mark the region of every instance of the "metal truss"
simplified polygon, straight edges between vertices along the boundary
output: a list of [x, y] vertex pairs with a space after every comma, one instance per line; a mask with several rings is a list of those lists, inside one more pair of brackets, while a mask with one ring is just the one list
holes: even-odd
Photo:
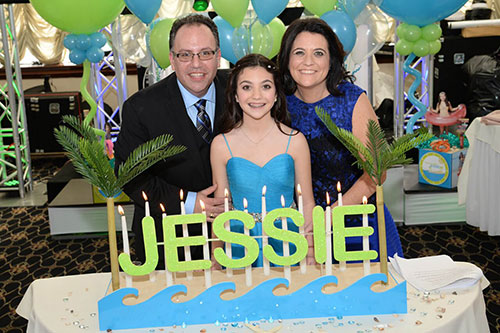
[[[25, 110], [21, 71], [19, 61], [17, 39], [15, 31], [14, 16], [12, 4], [5, 5], [3, 3], [0, 7], [0, 20], [2, 40], [2, 48], [1, 52], [4, 60], [4, 66], [6, 77], [6, 83], [0, 86], [0, 191], [18, 191], [21, 198], [24, 198], [26, 191], [31, 191], [33, 187], [31, 167], [31, 162], [26, 115]], [[8, 13], [8, 21], [5, 16], [6, 8]]]
[[[105, 125], [109, 124], [111, 128], [111, 135], [116, 136], [120, 130], [121, 118], [121, 110], [124, 102], [127, 98], [127, 90], [126, 77], [127, 75], [125, 58], [120, 54], [121, 38], [121, 31], [120, 16], [112, 25], [103, 28], [102, 32], [107, 35], [111, 36], [111, 41], [112, 51], [106, 54], [104, 58], [100, 63], [92, 65], [91, 83], [92, 87], [91, 92], [97, 104], [97, 113], [94, 122], [94, 126], [105, 131]], [[115, 95], [117, 100], [117, 106], [109, 114], [105, 109], [104, 97], [109, 98], [109, 94]], [[114, 74], [111, 76], [103, 74], [104, 69], [110, 69]]]
[[[408, 101], [408, 94], [405, 90], [406, 85], [414, 81], [414, 77], [404, 72], [403, 66], [405, 58], [394, 51], [395, 76], [394, 87], [395, 91], [394, 114], [394, 136], [397, 138], [405, 134], [407, 121], [418, 111], [418, 109]], [[425, 57], [416, 59], [411, 65], [412, 68], [419, 70], [422, 75], [422, 80], [419, 89], [416, 93], [415, 97], [421, 101], [426, 106], [432, 105], [433, 101], [433, 71], [434, 63], [433, 56], [430, 55]], [[430, 126], [423, 117], [417, 120], [417, 123], [426, 123], [426, 127]]]

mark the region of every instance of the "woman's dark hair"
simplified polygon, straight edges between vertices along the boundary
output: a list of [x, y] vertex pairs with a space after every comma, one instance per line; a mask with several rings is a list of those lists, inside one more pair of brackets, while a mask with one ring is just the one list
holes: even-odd
[[225, 93], [225, 111], [221, 121], [221, 132], [226, 133], [242, 125], [243, 117], [243, 112], [240, 106], [236, 101], [236, 96], [238, 79], [243, 70], [247, 68], [262, 67], [273, 76], [277, 99], [271, 109], [271, 116], [277, 124], [279, 129], [284, 133], [281, 128], [280, 123], [290, 126], [291, 122], [286, 106], [286, 98], [283, 87], [281, 78], [277, 69], [274, 63], [263, 55], [257, 54], [249, 54], [240, 59], [232, 70], [228, 82]]
[[337, 36], [328, 24], [324, 21], [318, 18], [304, 18], [302, 19], [297, 19], [290, 24], [283, 36], [278, 57], [278, 62], [279, 70], [283, 78], [284, 86], [286, 95], [291, 95], [296, 91], [297, 86], [289, 71], [290, 55], [292, 51], [292, 46], [296, 38], [300, 33], [305, 32], [316, 33], [322, 35], [327, 41], [330, 60], [329, 63], [330, 65], [326, 80], [326, 86], [331, 95], [338, 96], [342, 94], [337, 88], [338, 84], [344, 80], [352, 81], [352, 78], [345, 69], [343, 62], [346, 54]]

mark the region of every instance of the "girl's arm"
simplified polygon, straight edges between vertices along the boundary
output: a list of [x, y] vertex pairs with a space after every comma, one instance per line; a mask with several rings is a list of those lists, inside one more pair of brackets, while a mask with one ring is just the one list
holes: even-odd
[[[305, 223], [304, 230], [309, 247], [308, 251], [307, 260], [307, 264], [314, 264], [313, 240], [312, 231], [313, 233], [312, 215], [312, 211], [315, 205], [312, 187], [310, 153], [308, 144], [306, 139], [302, 133], [299, 133], [293, 137], [289, 151], [294, 160], [295, 174], [295, 189], [300, 184], [303, 201]], [[296, 194], [298, 198], [298, 192]]]
[[[213, 140], [211, 144], [210, 157], [212, 172], [213, 184], [217, 184], [217, 188], [214, 194], [215, 197], [224, 197], [224, 190], [227, 188], [229, 192], [229, 186], [227, 177], [226, 166], [228, 160], [230, 156], [225, 143], [224, 139], [221, 135], [217, 135]], [[215, 261], [213, 254], [215, 249], [222, 246], [224, 244], [220, 241], [213, 241], [211, 245], [211, 257], [213, 264], [213, 268], [217, 269], [221, 268], [219, 264]], [[215, 236], [212, 229], [211, 238], [215, 238]]]

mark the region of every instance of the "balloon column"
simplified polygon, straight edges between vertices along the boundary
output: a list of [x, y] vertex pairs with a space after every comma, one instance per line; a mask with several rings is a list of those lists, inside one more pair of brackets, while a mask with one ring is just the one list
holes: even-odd
[[[97, 31], [114, 21], [116, 17], [120, 14], [125, 6], [123, 0], [109, 0], [105, 1], [97, 0], [31, 0], [31, 3], [40, 16], [53, 26], [70, 33], [64, 40], [64, 44], [70, 51], [70, 60], [76, 64], [83, 64], [83, 74], [80, 86], [80, 90], [84, 99], [88, 102], [91, 108], [89, 114], [85, 117], [84, 121], [87, 125], [93, 119], [97, 111], [97, 105], [87, 89], [90, 73], [90, 62], [99, 62], [102, 58], [104, 53], [100, 48], [106, 44], [106, 39], [103, 34]], [[96, 134], [102, 136], [104, 141], [105, 131], [95, 129]]]
[[408, 98], [416, 108], [419, 111], [411, 117], [407, 124], [407, 133], [413, 133], [413, 128], [417, 120], [425, 115], [427, 108], [424, 104], [415, 97], [415, 92], [421, 83], [422, 77], [421, 73], [410, 66], [417, 57], [423, 57], [429, 54], [435, 54], [440, 51], [441, 45], [439, 39], [441, 35], [441, 30], [438, 24], [433, 23], [452, 14], [462, 7], [468, 0], [442, 0], [438, 1], [432, 0], [406, 1], [398, 0], [383, 0], [379, 6], [384, 12], [402, 22], [397, 29], [397, 35], [400, 39], [396, 45], [396, 51], [404, 56], [408, 56], [404, 63], [404, 71], [413, 75], [415, 79], [408, 92]]
[[288, 0], [251, 0], [255, 13], [248, 11], [249, 0], [212, 0], [212, 6], [219, 16], [213, 19], [218, 28], [219, 34], [221, 54], [224, 58], [234, 64], [239, 59], [245, 55], [251, 53], [259, 53], [271, 58], [277, 55], [285, 29], [283, 22], [277, 17], [286, 7]]

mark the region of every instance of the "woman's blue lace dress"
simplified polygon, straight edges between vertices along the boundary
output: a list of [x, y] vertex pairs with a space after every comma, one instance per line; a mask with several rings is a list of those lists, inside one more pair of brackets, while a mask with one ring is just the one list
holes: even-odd
[[[282, 207], [281, 202], [281, 194], [285, 199], [285, 207], [291, 207], [294, 201], [295, 174], [293, 157], [288, 152], [289, 139], [286, 149], [282, 149], [284, 153], [276, 155], [264, 165], [260, 166], [242, 157], [233, 156], [232, 152], [225, 136], [223, 136], [225, 140], [231, 156], [226, 165], [226, 169], [233, 205], [235, 209], [243, 211], [243, 199], [246, 198], [248, 202], [248, 213], [261, 213], [262, 209], [262, 189], [265, 184], [266, 188], [266, 211], [269, 212], [274, 209]], [[282, 242], [270, 237], [268, 241], [278, 255], [283, 255], [283, 249]], [[232, 244], [232, 258], [242, 258], [244, 255], [244, 247], [237, 244]], [[262, 224], [259, 219], [255, 225], [250, 231], [250, 236], [262, 236]], [[239, 221], [230, 221], [231, 232], [235, 232], [244, 233], [243, 224]], [[262, 248], [262, 238], [256, 238], [259, 245], [260, 251], [259, 256], [253, 265], [259, 267], [263, 265]], [[290, 220], [288, 220], [288, 230], [298, 231], [296, 225]], [[290, 254], [293, 254], [296, 250], [294, 245], [290, 242]], [[276, 220], [275, 226], [281, 229], [281, 220]]]
[[[337, 197], [336, 185], [339, 180], [344, 194], [363, 173], [354, 163], [355, 159], [350, 153], [329, 131], [315, 113], [315, 107], [320, 106], [327, 112], [338, 127], [352, 131], [352, 112], [359, 97], [364, 91], [355, 85], [344, 81], [338, 88], [344, 94], [338, 97], [330, 95], [315, 103], [305, 103], [293, 95], [287, 96], [287, 104], [292, 120], [292, 127], [302, 132], [307, 139], [311, 154], [311, 161], [313, 190], [316, 204], [326, 207], [326, 191], [334, 201]], [[388, 255], [392, 256], [396, 253], [402, 257], [403, 255], [399, 235], [391, 214], [385, 206], [385, 213]], [[379, 247], [378, 240], [378, 230], [376, 213], [369, 215], [369, 225], [373, 227], [375, 231], [370, 238], [370, 249], [378, 251]], [[348, 237], [346, 241], [348, 251], [362, 250], [362, 237]], [[346, 226], [361, 226], [361, 216], [346, 217]], [[369, 203], [375, 204], [375, 194], [369, 198]]]

